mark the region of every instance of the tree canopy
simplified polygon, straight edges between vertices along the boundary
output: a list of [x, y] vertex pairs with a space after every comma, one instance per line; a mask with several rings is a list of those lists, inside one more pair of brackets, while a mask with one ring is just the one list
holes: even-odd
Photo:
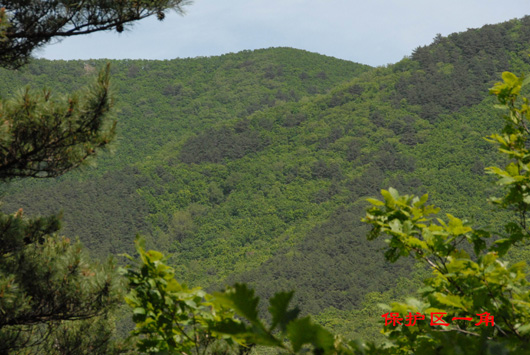
[[[121, 350], [115, 341], [113, 313], [122, 301], [122, 288], [112, 261], [102, 263], [91, 260], [79, 242], [59, 235], [60, 225], [59, 216], [26, 218], [21, 208], [15, 215], [0, 214], [0, 353], [46, 353], [106, 354]], [[39, 94], [27, 88], [13, 98], [0, 100], [0, 183], [17, 178], [59, 176], [85, 162], [87, 158], [95, 155], [114, 138], [115, 126], [110, 113], [114, 104], [109, 87], [109, 65], [100, 74], [93, 85], [81, 92], [57, 100], [48, 89]], [[183, 1], [99, 1], [10, 1], [0, 3], [0, 67], [16, 68], [26, 63], [31, 53], [54, 38], [72, 36], [113, 29], [120, 31], [133, 22], [155, 14], [162, 21], [165, 12], [172, 9], [182, 12]]]
[[[507, 221], [501, 234], [490, 230], [473, 228], [468, 221], [447, 214], [446, 219], [436, 218], [441, 209], [428, 204], [428, 196], [400, 195], [396, 189], [382, 190], [383, 201], [369, 198], [372, 207], [368, 209], [364, 222], [372, 226], [368, 239], [373, 240], [383, 235], [388, 237], [385, 258], [392, 262], [407, 256], [423, 261], [433, 274], [426, 279], [418, 297], [392, 303], [384, 314], [384, 330], [389, 342], [382, 344], [347, 341], [312, 322], [309, 317], [299, 318], [299, 309], [289, 307], [293, 293], [276, 293], [270, 300], [271, 323], [260, 319], [258, 309], [259, 298], [246, 285], [238, 284], [222, 292], [209, 295], [197, 289], [189, 290], [174, 279], [174, 270], [164, 264], [163, 254], [155, 251], [146, 252], [140, 243], [137, 247], [141, 257], [138, 264], [124, 271], [132, 288], [127, 300], [134, 311], [135, 333], [145, 335], [138, 344], [140, 350], [150, 353], [168, 352], [175, 353], [194, 351], [203, 354], [214, 339], [234, 342], [247, 350], [257, 345], [272, 347], [288, 353], [310, 352], [316, 354], [384, 354], [527, 353], [530, 349], [530, 289], [525, 262], [510, 263], [502, 259], [510, 249], [526, 243], [529, 237], [527, 212], [530, 206], [530, 152], [527, 147], [530, 132], [528, 125], [530, 111], [529, 100], [519, 94], [529, 80], [504, 71], [503, 80], [491, 89], [504, 113], [505, 125], [501, 133], [490, 135], [487, 140], [499, 146], [499, 152], [509, 158], [505, 167], [492, 166], [487, 169], [507, 191], [502, 198], [493, 198], [492, 202], [516, 213], [516, 222]], [[233, 318], [233, 312], [244, 320]], [[207, 344], [200, 339], [209, 339]]]

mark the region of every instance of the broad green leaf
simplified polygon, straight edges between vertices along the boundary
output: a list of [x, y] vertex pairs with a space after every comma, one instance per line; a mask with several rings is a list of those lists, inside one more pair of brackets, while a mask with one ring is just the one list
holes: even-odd
[[177, 292], [181, 290], [182, 290], [182, 286], [173, 278], [174, 279], [169, 280], [166, 286], [166, 290], [169, 292]]
[[519, 170], [518, 165], [512, 162], [506, 168], [506, 172], [511, 176], [515, 176], [519, 175]]
[[389, 191], [385, 190], [381, 190], [381, 194], [384, 198], [387, 205], [391, 206], [390, 207], [394, 206], [395, 202], [395, 200], [391, 193]]
[[163, 254], [157, 251], [149, 250], [146, 254], [149, 258], [150, 261], [153, 262], [160, 260], [163, 258]]
[[223, 293], [217, 293], [216, 296], [219, 300], [224, 300], [227, 305], [235, 310], [240, 315], [244, 317], [251, 322], [258, 322], [258, 312], [257, 308], [260, 298], [254, 295], [254, 290], [248, 288], [247, 284], [240, 284], [238, 283]]
[[464, 226], [463, 222], [461, 219], [457, 218], [450, 214], [447, 214], [448, 218], [449, 218], [448, 231], [449, 232], [454, 235], [461, 235], [469, 232], [473, 229], [467, 226]]
[[287, 331], [288, 337], [291, 342], [294, 352], [299, 352], [304, 345], [311, 344], [318, 349], [326, 350], [332, 348], [334, 343], [334, 338], [332, 334], [322, 327], [311, 322], [310, 317], [305, 317], [291, 322], [287, 327]]
[[377, 206], [383, 206], [385, 205], [384, 202], [381, 201], [376, 199], [371, 198], [367, 198], [366, 201], [370, 202], [372, 205]]
[[212, 325], [210, 328], [212, 331], [220, 333], [225, 334], [242, 337], [248, 337], [248, 333], [250, 333], [250, 329], [243, 323], [237, 321], [233, 319], [223, 319], [223, 320]]
[[513, 85], [517, 83], [518, 81], [518, 77], [512, 73], [507, 71], [506, 71], [502, 73], [502, 78], [506, 84]]
[[428, 200], [428, 194], [424, 194], [415, 204], [415, 206], [419, 207], [420, 206], [424, 205]]
[[492, 249], [498, 252], [499, 256], [504, 256], [513, 244], [511, 240], [510, 239], [504, 238], [505, 239], [500, 239], [494, 242], [493, 246], [492, 244]]
[[497, 182], [497, 184], [502, 185], [508, 185], [514, 183], [516, 180], [512, 177], [506, 177], [499, 179]]
[[290, 310], [288, 310], [289, 303], [293, 296], [294, 292], [280, 292], [275, 294], [270, 300], [270, 304], [269, 311], [272, 316], [272, 322], [271, 329], [273, 329], [278, 325], [282, 331], [285, 331], [288, 323], [293, 320], [297, 317], [299, 313], [299, 309], [297, 308]]
[[454, 295], [448, 295], [437, 292], [438, 293], [434, 293], [434, 296], [436, 300], [444, 305], [462, 309], [467, 311], [467, 307], [463, 305], [462, 299], [461, 297]]
[[393, 232], [401, 233], [402, 229], [401, 222], [397, 219], [395, 219], [391, 221], [390, 220], [389, 225], [390, 227]]
[[398, 191], [394, 188], [390, 187], [389, 190], [388, 190], [391, 195], [394, 199], [394, 200], [398, 200], [400, 196], [399, 195]]

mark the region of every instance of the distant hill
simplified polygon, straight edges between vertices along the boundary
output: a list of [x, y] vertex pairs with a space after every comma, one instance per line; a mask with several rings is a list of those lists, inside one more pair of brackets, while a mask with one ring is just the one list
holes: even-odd
[[[483, 170], [495, 160], [495, 150], [482, 138], [501, 126], [488, 90], [504, 71], [530, 72], [530, 17], [436, 38], [431, 45], [417, 48], [411, 56], [389, 67], [374, 68], [290, 48], [277, 48], [206, 58], [166, 61], [112, 61], [120, 128], [115, 155], [99, 157], [98, 168], [68, 175], [50, 182], [15, 183], [4, 191], [4, 210], [13, 211], [23, 206], [26, 211], [54, 212], [64, 207], [65, 234], [78, 235], [96, 256], [131, 250], [135, 230], [145, 233], [153, 246], [173, 253], [171, 261], [183, 281], [212, 288], [237, 281], [250, 282], [264, 298], [281, 289], [296, 289], [297, 300], [304, 312], [332, 315], [331, 307], [345, 313], [360, 308], [368, 292], [398, 291], [414, 271], [403, 264], [391, 265], [384, 261], [380, 251], [382, 245], [366, 240], [366, 227], [361, 224], [366, 197], [377, 195], [380, 189], [392, 186], [401, 191], [419, 194], [429, 192], [432, 200], [446, 211], [459, 216], [471, 216], [476, 224], [494, 227], [506, 216], [489, 208], [483, 200], [496, 192]], [[0, 72], [5, 83], [1, 96], [28, 82], [46, 85], [65, 92], [81, 86], [104, 61], [52, 62], [39, 59], [21, 73]]]
[[[197, 132], [203, 132], [220, 123], [233, 121], [259, 110], [325, 93], [338, 84], [371, 68], [367, 66], [304, 51], [287, 48], [272, 48], [208, 58], [182, 59], [163, 61], [133, 60], [59, 61], [35, 60], [21, 71], [0, 70], [0, 77], [3, 83], [0, 89], [0, 97], [8, 97], [30, 83], [34, 88], [49, 87], [57, 94], [71, 92], [90, 82], [99, 69], [110, 61], [112, 68], [112, 83], [117, 103], [118, 136], [113, 146], [113, 153], [97, 157], [97, 168], [73, 172], [56, 180], [36, 181], [8, 185], [4, 201], [6, 210], [23, 208], [28, 213], [53, 213], [64, 209], [64, 233], [77, 236], [98, 256], [132, 250], [132, 242], [137, 231], [150, 234], [155, 230], [167, 230], [167, 216], [155, 224], [149, 213], [148, 202], [137, 192], [148, 183], [160, 190], [165, 188], [137, 168], [150, 161], [152, 167], [164, 167], [177, 156], [177, 152], [185, 141]], [[181, 207], [174, 204], [166, 212], [170, 215]]]

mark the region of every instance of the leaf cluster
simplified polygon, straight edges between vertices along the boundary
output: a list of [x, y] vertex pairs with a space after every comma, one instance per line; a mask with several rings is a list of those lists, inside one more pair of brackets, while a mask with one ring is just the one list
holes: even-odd
[[[527, 206], [526, 198], [530, 180], [527, 173], [528, 153], [525, 144], [527, 139], [528, 103], [526, 98], [520, 99], [521, 88], [529, 81], [507, 72], [502, 74], [503, 81], [490, 89], [506, 112], [503, 133], [490, 136], [489, 140], [499, 145], [499, 151], [510, 160], [505, 168], [492, 167], [487, 170], [498, 177], [497, 183], [506, 188], [505, 196], [493, 201], [505, 208], [512, 207], [518, 215], [518, 223], [508, 222], [505, 226], [505, 234], [498, 235], [487, 230], [474, 229], [465, 221], [448, 214], [446, 220], [432, 217], [439, 210], [427, 204], [427, 194], [421, 198], [400, 194], [394, 189], [382, 190], [383, 201], [369, 199], [372, 205], [363, 221], [373, 226], [368, 238], [374, 239], [382, 235], [388, 235], [386, 257], [390, 262], [408, 254], [426, 263], [432, 270], [432, 277], [424, 281], [425, 286], [421, 291], [421, 300], [411, 299], [404, 303], [393, 303], [390, 310], [404, 315], [418, 312], [429, 315], [435, 312], [444, 312], [448, 318], [489, 313], [495, 317], [495, 327], [485, 327], [479, 323], [454, 323], [447, 327], [430, 326], [425, 322], [412, 327], [386, 325], [385, 331], [393, 342], [395, 353], [452, 353], [457, 350], [467, 352], [475, 352], [479, 349], [492, 354], [501, 351], [529, 351], [530, 293], [524, 261], [511, 264], [501, 259], [511, 247], [521, 245], [528, 237], [526, 210]], [[451, 337], [451, 346], [445, 343]]]
[[[294, 292], [278, 292], [269, 301], [270, 325], [260, 318], [258, 312], [259, 297], [246, 284], [237, 284], [213, 295], [208, 294], [198, 288], [190, 289], [178, 283], [174, 277], [174, 270], [165, 264], [163, 254], [156, 251], [145, 251], [140, 239], [136, 243], [140, 259], [137, 265], [123, 269], [123, 274], [127, 277], [131, 291], [125, 299], [131, 308], [136, 327], [132, 335], [141, 337], [136, 342], [138, 350], [147, 353], [189, 353], [202, 354], [234, 351], [239, 345], [239, 353], [246, 353], [256, 346], [273, 347], [287, 353], [296, 353], [310, 351], [315, 354], [352, 353], [357, 343], [347, 344], [324, 328], [316, 324], [308, 317], [299, 318], [299, 308], [290, 308], [289, 304]], [[218, 342], [225, 342], [224, 349]]]

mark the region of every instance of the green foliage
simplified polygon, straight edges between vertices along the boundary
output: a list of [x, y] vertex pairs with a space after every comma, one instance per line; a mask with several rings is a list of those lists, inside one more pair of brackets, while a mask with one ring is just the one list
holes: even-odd
[[[24, 219], [21, 208], [13, 215], [0, 214], [0, 353], [5, 354], [15, 353], [80, 354], [107, 354], [127, 351], [115, 338], [113, 313], [122, 300], [121, 286], [113, 262], [102, 263], [91, 261], [79, 242], [71, 243], [69, 238], [58, 236], [59, 216]], [[5, 182], [16, 178], [39, 177], [57, 177], [85, 162], [87, 158], [95, 155], [114, 138], [115, 126], [110, 120], [109, 113], [113, 105], [109, 87], [110, 68], [108, 64], [94, 84], [80, 94], [69, 95], [63, 99], [54, 99], [48, 89], [37, 95], [28, 87], [12, 99], [0, 99], [0, 181]], [[120, 2], [96, 1], [37, 1], [12, 1], [3, 3], [0, 12], [0, 67], [17, 68], [26, 63], [32, 52], [54, 38], [85, 34], [114, 28], [120, 32], [131, 22], [156, 14], [161, 21], [168, 9], [180, 10], [181, 0], [165, 1], [124, 1]]]
[[[515, 221], [507, 211], [491, 208], [482, 197], [497, 194], [483, 168], [500, 163], [493, 148], [481, 137], [501, 129], [487, 91], [500, 71], [530, 71], [528, 59], [530, 22], [525, 18], [441, 38], [400, 62], [384, 68], [373, 68], [289, 48], [248, 51], [216, 57], [164, 61], [128, 60], [112, 62], [113, 89], [120, 99], [116, 102], [117, 136], [114, 155], [100, 157], [97, 168], [68, 174], [54, 181], [13, 183], [4, 189], [4, 211], [13, 213], [22, 207], [29, 216], [64, 210], [64, 224], [67, 235], [78, 235], [94, 256], [105, 256], [109, 253], [132, 252], [132, 241], [136, 229], [145, 234], [150, 247], [173, 253], [168, 261], [182, 282], [217, 289], [236, 282], [247, 282], [261, 299], [269, 299], [280, 289], [297, 289], [292, 301], [300, 307], [302, 317], [308, 314], [324, 314], [334, 307], [339, 320], [362, 309], [368, 293], [377, 292], [394, 295], [412, 269], [403, 260], [391, 265], [379, 252], [385, 241], [366, 242], [367, 226], [358, 222], [366, 207], [365, 197], [376, 195], [383, 185], [422, 196], [428, 190], [432, 203], [454, 216], [469, 216], [469, 224], [500, 234], [506, 221]], [[3, 84], [0, 95], [9, 96], [25, 84], [54, 86], [58, 92], [69, 93], [86, 84], [100, 61], [35, 61], [20, 72], [0, 71]], [[528, 248], [511, 248], [505, 257], [528, 258]], [[352, 327], [359, 335], [375, 329], [375, 318], [366, 316], [373, 324]], [[335, 330], [353, 335], [346, 326], [328, 320], [321, 320]], [[261, 316], [267, 319], [267, 302], [258, 307]], [[497, 243], [498, 252], [510, 242]], [[405, 298], [414, 288], [401, 291]]]
[[139, 350], [146, 353], [168, 353], [184, 352], [188, 353], [193, 350], [198, 353], [200, 348], [208, 348], [215, 339], [208, 326], [225, 318], [230, 319], [233, 314], [212, 308], [211, 297], [198, 288], [190, 289], [178, 283], [174, 277], [174, 269], [164, 264], [163, 255], [155, 251], [145, 251], [141, 242], [137, 240], [137, 250], [140, 256], [141, 262], [136, 268], [127, 268], [122, 271], [129, 281], [131, 292], [126, 298], [126, 302], [133, 310], [133, 321], [137, 324], [133, 334], [141, 337], [137, 345]]
[[[112, 263], [98, 263], [90, 260], [78, 242], [72, 244], [69, 239], [58, 236], [59, 218], [55, 216], [25, 219], [21, 209], [14, 215], [0, 214], [0, 306], [0, 352], [5, 353], [30, 351], [52, 353], [68, 352], [85, 353], [111, 353], [118, 350], [113, 341], [114, 328], [109, 317], [121, 301], [120, 286]], [[108, 126], [108, 112], [112, 104], [108, 96], [108, 69], [100, 74], [96, 84], [80, 98], [75, 96], [61, 102], [52, 100], [49, 92], [34, 96], [27, 89], [17, 100], [3, 100], [0, 108], [4, 122], [0, 139], [2, 148], [0, 168], [0, 180], [5, 181], [17, 177], [42, 177], [57, 176], [83, 163], [86, 158], [93, 155], [113, 137], [113, 128]]]
[[[334, 336], [327, 330], [311, 321], [310, 317], [298, 318], [299, 310], [288, 307], [294, 293], [278, 293], [270, 299], [269, 311], [273, 322], [269, 327], [258, 315], [259, 298], [245, 284], [236, 284], [225, 291], [209, 295], [198, 288], [190, 289], [178, 283], [174, 277], [174, 270], [165, 264], [163, 255], [156, 251], [145, 251], [141, 242], [137, 241], [137, 248], [140, 258], [138, 265], [126, 268], [123, 272], [129, 281], [131, 290], [126, 300], [132, 311], [136, 329], [131, 333], [140, 337], [137, 342], [138, 350], [147, 353], [214, 353], [222, 348], [225, 353], [239, 344], [239, 353], [248, 353], [255, 345], [277, 348], [289, 353], [297, 353], [310, 350], [315, 354], [353, 353], [352, 348]], [[220, 345], [220, 340], [226, 344]]]
[[[478, 353], [492, 354], [530, 351], [530, 289], [527, 278], [525, 261], [512, 264], [500, 259], [512, 246], [517, 246], [528, 237], [526, 212], [528, 205], [526, 198], [530, 187], [530, 154], [525, 145], [527, 138], [528, 100], [519, 96], [521, 89], [529, 82], [510, 73], [503, 73], [503, 82], [495, 85], [491, 91], [507, 112], [504, 116], [506, 123], [502, 135], [491, 135], [490, 140], [499, 145], [499, 151], [510, 159], [505, 168], [492, 167], [488, 169], [507, 190], [505, 197], [493, 201], [505, 208], [512, 207], [519, 214], [518, 223], [507, 222], [505, 238], [499, 239], [493, 231], [472, 228], [469, 222], [447, 214], [445, 220], [435, 217], [441, 209], [428, 204], [428, 196], [401, 195], [393, 188], [381, 191], [384, 200], [368, 199], [372, 206], [363, 221], [372, 226], [368, 239], [373, 240], [383, 235], [388, 236], [385, 258], [392, 262], [409, 255], [426, 264], [432, 271], [432, 276], [424, 280], [424, 286], [420, 291], [420, 299], [410, 298], [403, 302], [393, 302], [385, 315], [396, 315], [401, 320], [419, 315], [423, 318], [412, 324], [385, 322], [384, 332], [388, 337], [389, 343], [381, 345], [345, 342], [314, 322], [308, 317], [298, 318], [299, 309], [288, 309], [293, 293], [277, 293], [270, 300], [271, 326], [260, 319], [258, 309], [259, 299], [247, 285], [240, 284], [211, 296], [181, 287], [175, 280], [173, 270], [161, 263], [163, 254], [138, 248], [142, 262], [137, 271], [129, 269], [128, 276], [133, 289], [128, 300], [135, 313], [134, 319], [141, 330], [136, 333], [147, 335], [137, 343], [140, 350], [146, 350], [145, 341], [169, 332], [169, 337], [158, 338], [153, 350], [188, 351], [194, 347], [196, 353], [201, 352], [198, 338], [189, 337], [175, 318], [167, 320], [168, 315], [181, 314], [165, 306], [155, 310], [145, 309], [167, 298], [166, 303], [186, 304], [177, 309], [183, 312], [182, 320], [199, 319], [202, 331], [213, 337], [223, 334], [242, 346], [257, 345], [273, 347], [291, 353], [310, 351], [315, 354], [435, 354]], [[191, 296], [195, 297], [194, 305], [209, 301], [210, 308], [194, 308], [184, 301]], [[451, 324], [432, 324], [437, 314], [452, 320]], [[172, 288], [176, 291], [184, 290], [182, 294], [166, 295]], [[232, 312], [242, 318], [243, 322], [232, 317]], [[222, 316], [218, 309], [226, 311]], [[430, 317], [431, 323], [424, 321]]]
[[96, 149], [106, 146], [114, 136], [115, 130], [115, 124], [109, 124], [108, 112], [112, 105], [109, 90], [109, 66], [101, 72], [96, 84], [81, 97], [74, 96], [59, 102], [52, 100], [50, 91], [46, 91], [40, 95], [31, 94], [28, 88], [14, 100], [5, 100], [0, 103], [0, 115], [3, 119], [2, 127], [0, 133], [0, 146], [2, 150], [0, 154], [0, 179], [4, 180], [15, 177], [52, 177], [60, 175], [77, 166], [90, 156], [95, 155]]
[[[0, 350], [5, 353], [19, 349], [30, 348], [37, 349], [48, 346], [48, 340], [52, 333], [58, 335], [68, 327], [77, 328], [100, 322], [99, 327], [109, 327], [108, 321], [103, 321], [121, 301], [120, 285], [112, 263], [96, 263], [90, 260], [80, 245], [56, 234], [59, 225], [56, 217], [41, 218], [32, 220], [23, 219], [21, 210], [14, 216], [1, 215], [0, 224], [2, 228], [2, 247], [0, 251], [0, 311], [2, 315], [0, 319]], [[85, 338], [83, 342], [88, 347], [97, 346], [102, 353], [109, 349], [113, 329], [108, 329], [103, 332]], [[99, 335], [104, 337], [96, 340]]]
[[[294, 90], [297, 97], [308, 96], [311, 86], [319, 93], [324, 93], [337, 83], [366, 71], [368, 67], [292, 49], [279, 48], [227, 55], [217, 58], [165, 61], [124, 61], [113, 63], [113, 86], [121, 100], [116, 103], [118, 107], [118, 141], [114, 146], [115, 156], [98, 159], [99, 170], [84, 171], [88, 175], [71, 174], [56, 182], [29, 186], [13, 183], [6, 197], [5, 209], [10, 211], [22, 205], [27, 213], [38, 211], [54, 212], [64, 207], [65, 230], [78, 234], [95, 255], [127, 251], [133, 226], [151, 237], [147, 239], [159, 248], [172, 251], [179, 250], [178, 269], [188, 275], [187, 281], [200, 282], [195, 276], [208, 277], [208, 283], [217, 282], [235, 266], [236, 270], [247, 269], [246, 262], [258, 265], [284, 244], [279, 239], [292, 235], [288, 228], [295, 228], [296, 238], [302, 236], [320, 220], [310, 220], [310, 216], [334, 209], [322, 204], [313, 214], [316, 204], [311, 202], [320, 189], [329, 197], [329, 181], [322, 184], [321, 179], [308, 170], [311, 188], [304, 192], [306, 181], [298, 180], [284, 192], [285, 174], [290, 179], [302, 172], [306, 163], [313, 165], [313, 159], [296, 158], [296, 162], [271, 174], [270, 166], [280, 160], [291, 159], [288, 146], [279, 155], [269, 150], [262, 161], [245, 166], [266, 148], [271, 135], [276, 136], [260, 118], [252, 120], [236, 118], [246, 116], [250, 106], [260, 110], [284, 104], [274, 98], [278, 88], [287, 91]], [[36, 61], [24, 75], [36, 82], [47, 82], [52, 74], [60, 79], [57, 85], [65, 90], [86, 81], [85, 62], [64, 62], [58, 73], [54, 62]], [[320, 157], [326, 163], [322, 179], [340, 178], [340, 161], [332, 162]], [[283, 67], [282, 73], [271, 79], [261, 74], [272, 64]], [[192, 218], [184, 229], [173, 223], [176, 212]], [[279, 114], [270, 128], [283, 127], [283, 114]], [[179, 91], [165, 91], [165, 85], [183, 86]], [[270, 253], [257, 244], [268, 243], [273, 248]], [[316, 77], [322, 69], [328, 73], [325, 80]], [[225, 235], [226, 242], [216, 238], [215, 230]], [[180, 162], [186, 151], [192, 161]], [[216, 163], [211, 163], [202, 152], [208, 152]], [[135, 68], [135, 77], [129, 77], [129, 68]], [[193, 261], [203, 259], [195, 271]], [[309, 76], [302, 80], [299, 76], [302, 70]], [[218, 149], [206, 149], [211, 141]], [[322, 132], [326, 137], [330, 134], [325, 127]], [[228, 97], [220, 101], [220, 92]], [[292, 129], [285, 128], [286, 132], [293, 135]], [[161, 76], [164, 82], [152, 79]], [[72, 75], [80, 79], [75, 84]], [[113, 238], [106, 238], [107, 230]], [[267, 208], [261, 208], [265, 199]], [[230, 254], [234, 260], [226, 260]]]
[[[1, 352], [6, 353], [28, 350], [55, 353], [63, 351], [76, 351], [80, 353], [108, 353], [114, 351], [113, 336], [113, 327], [109, 321], [110, 315], [121, 301], [120, 287], [112, 262], [101, 264], [90, 260], [78, 242], [71, 244], [70, 239], [58, 236], [59, 218], [55, 216], [25, 219], [20, 208], [15, 215], [0, 214], [0, 300], [0, 334]], [[112, 104], [108, 90], [108, 67], [100, 75], [95, 85], [80, 98], [74, 96], [63, 102], [51, 101], [49, 92], [34, 97], [27, 89], [18, 100], [3, 101], [0, 108], [4, 122], [0, 138], [2, 150], [0, 169], [0, 180], [4, 181], [17, 177], [46, 177], [60, 175], [84, 162], [86, 158], [93, 155], [109, 142], [114, 132], [113, 127], [108, 128], [108, 112]], [[93, 333], [78, 340], [80, 333], [91, 328]], [[52, 345], [54, 337], [60, 336], [61, 340]]]
[[[452, 34], [447, 37], [438, 36], [431, 45], [416, 48], [411, 57], [417, 64], [419, 70], [412, 71], [410, 76], [402, 76], [399, 80], [396, 93], [396, 100], [405, 99], [408, 103], [422, 105], [422, 115], [431, 121], [437, 120], [440, 113], [453, 112], [464, 106], [472, 106], [483, 100], [483, 93], [497, 77], [498, 73], [508, 69], [511, 60], [510, 53], [514, 54], [520, 64], [528, 65], [529, 60], [521, 41], [528, 41], [530, 35], [527, 30], [521, 30], [520, 26], [527, 27], [529, 18], [524, 18], [519, 21], [510, 21], [496, 25], [487, 25], [482, 28], [469, 30], [465, 32]], [[518, 64], [517, 70], [525, 70]], [[474, 44], [481, 42], [480, 47]]]
[[187, 140], [183, 146], [180, 153], [180, 159], [185, 163], [194, 163], [198, 164], [203, 162], [220, 163], [227, 159], [238, 159], [250, 153], [260, 151], [266, 144], [265, 139], [260, 137], [259, 133], [250, 129], [251, 128], [247, 126], [234, 131], [226, 127], [215, 130], [209, 129], [197, 136]]
[[[383, 234], [390, 237], [385, 255], [391, 262], [409, 254], [425, 262], [433, 271], [432, 277], [425, 280], [420, 300], [411, 299], [404, 303], [392, 303], [391, 311], [403, 315], [421, 313], [427, 315], [442, 311], [446, 318], [471, 316], [474, 321], [470, 323], [454, 322], [447, 327], [429, 325], [425, 322], [419, 322], [414, 326], [386, 324], [385, 331], [393, 342], [392, 352], [397, 354], [420, 353], [435, 353], [452, 354], [458, 351], [467, 353], [482, 352], [489, 354], [530, 351], [527, 325], [530, 320], [530, 293], [524, 261], [511, 264], [500, 259], [513, 246], [519, 246], [528, 236], [526, 211], [528, 207], [526, 199], [530, 185], [528, 170], [529, 154], [525, 144], [528, 137], [528, 100], [520, 97], [520, 91], [529, 81], [508, 72], [502, 74], [503, 82], [497, 84], [491, 89], [506, 112], [504, 118], [506, 123], [502, 133], [490, 136], [489, 140], [499, 145], [499, 152], [507, 157], [509, 161], [505, 168], [491, 167], [487, 171], [497, 176], [499, 185], [504, 186], [507, 192], [504, 197], [492, 200], [504, 208], [512, 207], [518, 216], [517, 223], [509, 222], [505, 224], [505, 233], [496, 237], [493, 243], [487, 241], [496, 234], [486, 230], [474, 229], [465, 221], [448, 214], [446, 221], [432, 216], [440, 210], [427, 204], [427, 194], [421, 198], [400, 194], [394, 189], [382, 190], [384, 201], [370, 199], [371, 206], [364, 221], [372, 225], [369, 238], [374, 239]], [[495, 320], [495, 326], [490, 327], [481, 323], [477, 317], [482, 314], [491, 315]]]

